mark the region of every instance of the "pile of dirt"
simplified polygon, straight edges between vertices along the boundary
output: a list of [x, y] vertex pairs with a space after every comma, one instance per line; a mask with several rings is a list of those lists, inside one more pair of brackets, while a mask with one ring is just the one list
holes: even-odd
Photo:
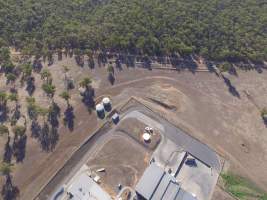
[[181, 92], [172, 86], [168, 84], [161, 84], [159, 85], [151, 85], [153, 86], [147, 88], [147, 99], [156, 104], [162, 107], [167, 110], [174, 111], [178, 112], [184, 110], [183, 108], [189, 101], [187, 97]]

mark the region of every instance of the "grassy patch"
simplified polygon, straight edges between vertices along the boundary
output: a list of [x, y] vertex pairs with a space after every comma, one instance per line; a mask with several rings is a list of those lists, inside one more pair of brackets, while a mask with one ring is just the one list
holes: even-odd
[[231, 174], [222, 174], [221, 176], [223, 180], [224, 184], [225, 190], [230, 193], [235, 197], [241, 200], [267, 200], [267, 194], [265, 193], [259, 189], [252, 183], [245, 179], [241, 177]]

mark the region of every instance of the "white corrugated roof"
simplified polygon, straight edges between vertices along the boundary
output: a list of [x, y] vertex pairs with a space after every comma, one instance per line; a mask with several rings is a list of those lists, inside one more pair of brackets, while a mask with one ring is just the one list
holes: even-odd
[[72, 200], [111, 200], [110, 196], [96, 183], [85, 173], [79, 175], [74, 181], [68, 188], [67, 191], [71, 193], [73, 196]]

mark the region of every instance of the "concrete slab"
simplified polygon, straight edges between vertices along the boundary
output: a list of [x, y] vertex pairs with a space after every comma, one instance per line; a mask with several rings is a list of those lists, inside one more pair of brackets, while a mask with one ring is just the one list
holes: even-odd
[[[196, 166], [190, 166], [185, 163], [187, 162], [184, 163], [181, 169], [176, 178], [179, 183], [180, 183], [182, 188], [188, 192], [192, 194], [196, 195], [197, 199], [200, 200], [207, 200], [211, 199], [213, 192], [214, 189], [216, 185], [219, 175], [216, 170], [214, 171], [206, 165], [200, 161], [196, 159], [195, 158]], [[189, 159], [194, 159], [194, 157], [190, 155], [186, 158]]]
[[158, 164], [159, 165], [167, 171], [170, 169], [171, 170], [171, 174], [175, 175], [180, 165], [181, 164], [186, 153], [186, 152], [183, 151], [183, 149], [167, 138], [166, 137], [162, 139], [162, 141], [158, 147], [155, 151], [152, 156], [154, 159]]
[[90, 175], [90, 171], [87, 167], [83, 166], [80, 171], [76, 174], [70, 182], [65, 189], [66, 193], [67, 193], [66, 196], [71, 195], [73, 200], [111, 200], [110, 196], [88, 175]]

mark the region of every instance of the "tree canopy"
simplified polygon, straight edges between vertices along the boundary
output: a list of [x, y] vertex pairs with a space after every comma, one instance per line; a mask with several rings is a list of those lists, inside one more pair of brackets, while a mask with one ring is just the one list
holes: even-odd
[[[185, 55], [193, 53], [199, 54], [209, 59], [218, 60], [238, 61], [242, 60], [261, 61], [266, 60], [267, 56], [267, 5], [265, 0], [179, 0], [93, 0], [41, 0], [37, 1], [29, 0], [0, 0], [0, 46], [13, 46], [28, 54], [49, 55], [57, 49], [71, 49], [88, 50], [105, 49], [136, 54], [159, 55], [168, 55], [174, 53]], [[3, 50], [3, 56], [7, 56]]]

